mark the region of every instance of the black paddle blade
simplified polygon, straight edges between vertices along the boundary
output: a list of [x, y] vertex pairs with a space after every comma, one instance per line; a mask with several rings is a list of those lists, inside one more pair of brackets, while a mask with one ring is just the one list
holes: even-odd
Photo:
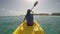
[[36, 1], [34, 5], [34, 8], [38, 3], [38, 1]]
[[38, 3], [38, 1], [36, 1], [34, 5], [31, 9], [32, 10]]

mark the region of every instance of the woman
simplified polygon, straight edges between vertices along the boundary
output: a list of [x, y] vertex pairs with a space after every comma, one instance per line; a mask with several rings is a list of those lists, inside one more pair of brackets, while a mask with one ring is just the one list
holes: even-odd
[[31, 14], [32, 10], [28, 9], [27, 12], [26, 17], [25, 15], [25, 19], [27, 20], [27, 26], [33, 26], [33, 14]]

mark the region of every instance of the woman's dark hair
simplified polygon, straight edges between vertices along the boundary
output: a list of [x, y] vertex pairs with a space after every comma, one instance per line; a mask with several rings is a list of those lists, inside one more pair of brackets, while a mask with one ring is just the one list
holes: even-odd
[[27, 11], [27, 14], [30, 14], [31, 10], [29, 8]]

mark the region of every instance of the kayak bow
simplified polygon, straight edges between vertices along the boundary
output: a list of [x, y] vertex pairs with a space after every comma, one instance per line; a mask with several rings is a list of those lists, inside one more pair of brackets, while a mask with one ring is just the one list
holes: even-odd
[[44, 32], [40, 25], [35, 21], [34, 20], [34, 25], [32, 26], [27, 26], [26, 21], [26, 19], [23, 23], [22, 21], [22, 24], [19, 25], [12, 34], [44, 34]]

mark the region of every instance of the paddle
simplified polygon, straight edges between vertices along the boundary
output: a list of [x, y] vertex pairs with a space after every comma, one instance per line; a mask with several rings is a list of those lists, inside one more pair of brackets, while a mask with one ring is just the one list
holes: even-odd
[[[38, 1], [36, 1], [31, 9], [31, 11], [38, 3]], [[24, 20], [22, 22], [26, 19], [24, 17]], [[33, 12], [34, 11], [32, 11], [32, 12]]]

